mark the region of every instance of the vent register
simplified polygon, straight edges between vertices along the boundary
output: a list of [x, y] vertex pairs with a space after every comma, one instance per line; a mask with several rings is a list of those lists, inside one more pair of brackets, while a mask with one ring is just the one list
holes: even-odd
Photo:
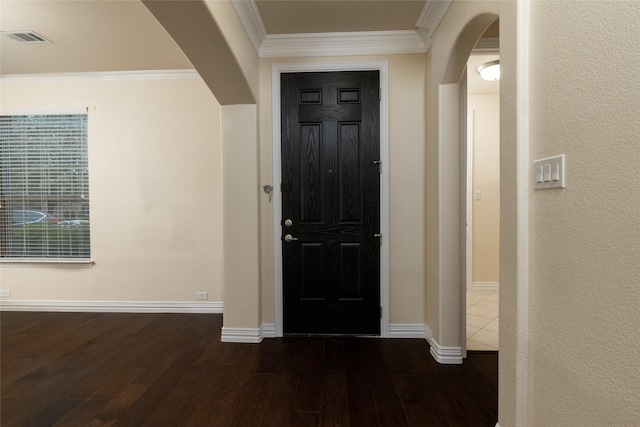
[[38, 34], [32, 31], [8, 31], [0, 33], [3, 36], [15, 41], [22, 43], [50, 43], [50, 41]]

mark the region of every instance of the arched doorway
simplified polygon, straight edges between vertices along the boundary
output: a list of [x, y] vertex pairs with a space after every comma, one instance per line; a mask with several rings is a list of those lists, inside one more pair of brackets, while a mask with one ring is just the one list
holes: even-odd
[[[498, 19], [497, 14], [483, 14], [475, 17], [463, 28], [455, 41], [438, 87], [438, 168], [442, 171], [439, 176], [438, 189], [439, 198], [438, 229], [440, 244], [438, 270], [440, 307], [444, 310], [440, 317], [440, 341], [446, 345], [457, 342], [459, 354], [455, 355], [451, 351], [448, 358], [434, 353], [435, 358], [443, 363], [461, 363], [466, 354], [466, 300], [465, 296], [466, 286], [466, 196], [466, 81], [465, 74], [467, 61], [474, 47], [486, 29]], [[450, 320], [444, 325], [444, 319]]]

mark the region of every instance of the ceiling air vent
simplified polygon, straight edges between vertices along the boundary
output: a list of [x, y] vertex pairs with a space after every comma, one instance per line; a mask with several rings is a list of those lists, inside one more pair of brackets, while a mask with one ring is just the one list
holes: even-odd
[[38, 34], [32, 31], [12, 31], [10, 32], [2, 32], [2, 35], [11, 39], [18, 42], [25, 43], [49, 43], [51, 42]]

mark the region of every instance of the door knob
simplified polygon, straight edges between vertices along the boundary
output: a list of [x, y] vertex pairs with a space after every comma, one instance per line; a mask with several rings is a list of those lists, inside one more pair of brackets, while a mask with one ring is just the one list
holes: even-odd
[[299, 239], [294, 237], [290, 234], [287, 234], [284, 236], [284, 240], [287, 242], [297, 241]]

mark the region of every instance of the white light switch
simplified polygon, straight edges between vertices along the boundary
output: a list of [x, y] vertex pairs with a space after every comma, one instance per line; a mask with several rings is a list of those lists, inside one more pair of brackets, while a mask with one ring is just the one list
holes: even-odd
[[542, 189], [565, 188], [565, 154], [533, 161], [533, 171], [534, 189], [538, 190]]
[[557, 163], [553, 165], [552, 177], [552, 181], [559, 181], [560, 179], [560, 164]]
[[543, 181], [543, 168], [541, 165], [535, 167], [535, 182], [538, 183], [542, 183]]
[[474, 190], [473, 192], [473, 196], [474, 200], [481, 200], [481, 190]]

